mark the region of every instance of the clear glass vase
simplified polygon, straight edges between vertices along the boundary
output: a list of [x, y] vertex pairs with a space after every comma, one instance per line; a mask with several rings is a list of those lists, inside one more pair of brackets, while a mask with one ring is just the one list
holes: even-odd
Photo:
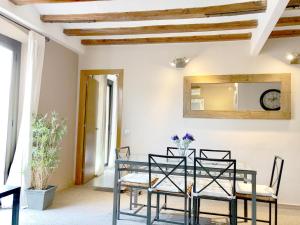
[[187, 149], [185, 148], [179, 148], [178, 151], [178, 155], [182, 157], [185, 157], [186, 155]]

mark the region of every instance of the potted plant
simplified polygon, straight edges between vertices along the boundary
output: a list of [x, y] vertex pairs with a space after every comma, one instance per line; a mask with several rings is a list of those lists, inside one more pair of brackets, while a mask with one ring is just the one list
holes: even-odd
[[31, 172], [32, 175], [31, 180], [31, 188], [27, 189], [26, 192], [27, 197], [28, 207], [32, 209], [44, 210], [52, 204], [55, 194], [56, 186], [52, 186], [48, 184], [49, 179], [54, 170], [58, 167], [59, 159], [58, 154], [60, 150], [60, 145], [63, 138], [66, 132], [66, 123], [64, 119], [59, 119], [57, 113], [53, 112], [49, 115], [51, 116], [38, 114], [39, 115], [33, 115], [32, 130], [32, 149]]

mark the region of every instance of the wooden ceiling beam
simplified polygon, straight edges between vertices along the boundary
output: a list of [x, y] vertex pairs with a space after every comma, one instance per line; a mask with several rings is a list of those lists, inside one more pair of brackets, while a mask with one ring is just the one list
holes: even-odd
[[292, 37], [296, 37], [300, 36], [300, 29], [295, 29], [291, 30], [276, 30], [271, 32], [270, 37], [271, 38], [283, 38]]
[[143, 38], [121, 39], [85, 39], [80, 41], [84, 45], [124, 45], [131, 44], [129, 45], [136, 44], [149, 44], [170, 43], [180, 43], [199, 42], [203, 42], [224, 41], [245, 40], [247, 40], [251, 39], [251, 33], [246, 33], [242, 34], [230, 34], [214, 35], [192, 36], [169, 37], [147, 38]]
[[50, 3], [64, 3], [81, 2], [96, 1], [98, 0], [9, 0], [13, 3], [17, 5], [35, 4]]
[[300, 16], [297, 16], [293, 17], [284, 17], [280, 18], [276, 25], [277, 27], [290, 26], [300, 25]]
[[290, 1], [287, 6], [287, 8], [299, 8], [300, 6], [300, 0], [290, 0]]
[[147, 26], [135, 27], [112, 28], [94, 29], [64, 29], [64, 33], [69, 36], [94, 36], [115, 35], [119, 35], [142, 34], [150, 34], [173, 33], [192, 32], [215, 31], [232, 30], [249, 29], [257, 27], [257, 20], [248, 20], [244, 21], [239, 21], [220, 23], [195, 24], [170, 25]]
[[266, 7], [266, 1], [250, 1], [246, 2], [214, 6], [201, 7], [197, 8], [184, 8], [174, 9], [145, 11], [123, 12], [103, 13], [81, 14], [50, 15], [42, 15], [40, 19], [44, 22], [61, 23], [75, 23], [98, 22], [130, 21], [160, 20], [173, 19], [201, 18], [208, 17], [223, 16], [256, 13], [265, 11]]

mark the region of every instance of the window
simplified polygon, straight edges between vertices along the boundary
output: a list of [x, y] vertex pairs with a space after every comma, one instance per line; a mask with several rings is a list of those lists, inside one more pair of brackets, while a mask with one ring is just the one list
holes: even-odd
[[20, 66], [21, 43], [12, 39], [7, 37], [0, 34], [0, 79], [0, 147], [0, 185], [3, 184], [7, 177], [11, 165], [15, 150], [16, 146], [17, 128], [18, 104], [19, 88]]

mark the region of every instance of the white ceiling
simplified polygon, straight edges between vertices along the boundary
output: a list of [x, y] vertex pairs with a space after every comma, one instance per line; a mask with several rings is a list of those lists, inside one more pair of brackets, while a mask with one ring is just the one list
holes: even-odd
[[[118, 12], [145, 11], [184, 8], [190, 8], [212, 6], [246, 2], [254, 0], [172, 0], [113, 0], [109, 1], [102, 1], [63, 3], [39, 4], [20, 6], [15, 6], [18, 10], [31, 8], [36, 11], [38, 15], [73, 14], [99, 13]], [[163, 25], [189, 24], [212, 23], [230, 22], [234, 21], [251, 20], [258, 20], [258, 24], [263, 23], [267, 13], [253, 13], [242, 15], [224, 16], [204, 18], [185, 19], [160, 20], [117, 22], [107, 22], [85, 23], [53, 23], [55, 24], [44, 23], [45, 26], [60, 29], [62, 34], [64, 29], [74, 29], [78, 28], [83, 29], [104, 28], [135, 27], [140, 26]], [[187, 36], [200, 35], [227, 34], [255, 32], [256, 27], [252, 29], [231, 30], [219, 31], [197, 32], [176, 33], [156, 34], [122, 35], [106, 36], [65, 37], [70, 38], [78, 43], [82, 39], [109, 39], [132, 38], [157, 37]], [[300, 16], [300, 10], [286, 10], [282, 16]], [[283, 27], [275, 28], [275, 30], [290, 29], [299, 29], [300, 26], [292, 26], [290, 27]], [[271, 6], [272, 3], [281, 0], [268, 0]]]
[[[41, 15], [66, 14], [104, 13], [109, 12], [121, 12], [140, 11], [161, 10], [165, 9], [186, 8], [202, 7], [238, 3], [251, 1], [249, 0], [188, 0], [168, 0], [170, 1], [162, 0], [113, 0], [111, 1], [85, 2], [73, 3], [45, 4], [36, 4], [34, 6]], [[67, 29], [74, 29], [78, 28], [82, 29], [105, 28], [133, 27], [138, 26], [164, 25], [179, 24], [188, 24], [211, 23], [229, 22], [234, 21], [258, 19], [262, 17], [262, 13], [258, 13], [256, 14], [252, 14], [244, 15], [204, 18], [186, 19], [142, 21], [116, 22], [77, 23], [69, 23], [57, 24], [57, 25]], [[97, 38], [106, 39], [131, 38], [158, 37], [186, 36], [199, 35], [228, 34], [253, 32], [253, 29], [244, 29], [242, 30], [212, 31], [208, 32], [193, 32], [181, 33], [159, 34], [126, 35], [102, 36], [89, 36], [83, 38], [85, 39], [93, 39]], [[83, 39], [79, 37], [72, 37], [78, 39]]]
[[207, 6], [221, 5], [235, 3], [247, 2], [250, 0], [112, 0], [110, 1], [103, 1], [85, 2], [69, 3], [47, 4], [36, 4], [35, 6], [41, 14], [70, 14], [93, 13], [117, 12], [136, 11], [159, 10], [165, 9], [184, 8], [204, 7]]

